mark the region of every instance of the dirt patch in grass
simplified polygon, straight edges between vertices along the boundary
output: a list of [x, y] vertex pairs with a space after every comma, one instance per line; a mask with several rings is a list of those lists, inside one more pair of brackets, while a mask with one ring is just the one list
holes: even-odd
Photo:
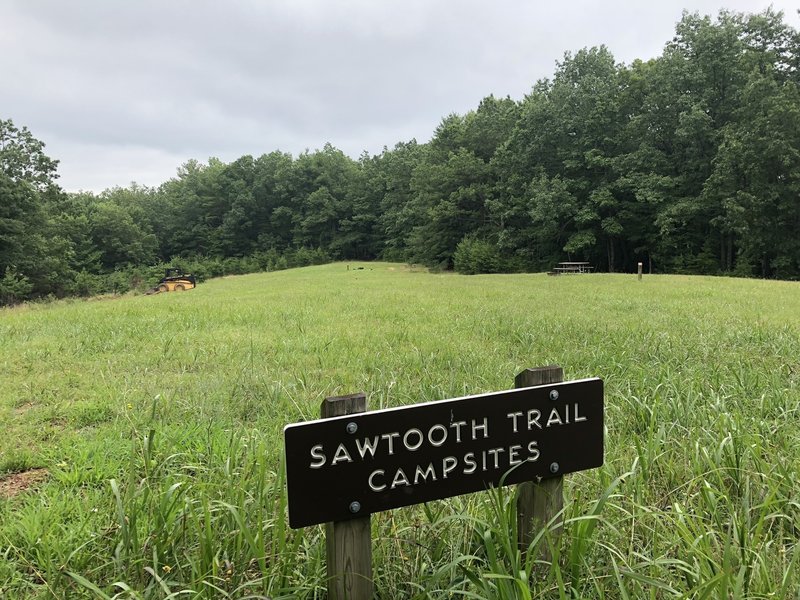
[[20, 416], [25, 414], [31, 410], [34, 406], [34, 403], [28, 402], [13, 408], [13, 414], [16, 416]]
[[45, 480], [48, 474], [46, 469], [41, 468], [0, 476], [0, 498], [9, 499], [38, 484]]

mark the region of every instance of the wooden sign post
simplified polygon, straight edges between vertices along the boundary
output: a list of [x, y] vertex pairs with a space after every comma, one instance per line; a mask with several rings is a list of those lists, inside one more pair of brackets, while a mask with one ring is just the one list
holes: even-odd
[[[367, 412], [365, 394], [328, 398], [322, 403], [321, 420], [287, 425], [284, 430], [289, 517], [292, 529], [326, 522], [326, 536], [329, 597], [333, 600], [366, 600], [373, 597], [370, 528], [371, 513], [482, 491], [496, 486], [520, 484], [518, 500], [518, 545], [527, 550], [538, 528], [547, 527], [563, 509], [563, 474], [602, 466], [604, 457], [603, 381], [595, 378], [564, 382], [562, 368], [553, 366], [523, 371], [515, 378], [516, 389]], [[550, 561], [552, 555], [543, 543], [540, 557]], [[561, 520], [549, 533], [558, 540]]]
[[[371, 556], [371, 515], [367, 514], [361, 517], [343, 521], [326, 522], [326, 548], [328, 587], [328, 597], [332, 600], [367, 600], [374, 597]], [[326, 398], [321, 405], [321, 417], [324, 419], [366, 412], [367, 402], [364, 392], [352, 395]], [[324, 490], [319, 490], [317, 501], [324, 501]]]
[[[557, 475], [537, 482], [531, 481], [521, 483], [518, 487], [517, 506], [517, 538], [518, 546], [524, 555], [535, 537], [537, 531], [544, 527], [563, 510], [563, 476]], [[515, 387], [520, 388], [563, 382], [563, 369], [559, 366], [551, 366], [525, 370], [515, 377]], [[540, 546], [539, 558], [550, 563], [552, 556], [549, 546], [546, 542]], [[561, 531], [560, 518], [558, 525], [551, 530], [552, 537], [549, 541], [557, 544]], [[559, 473], [559, 464], [555, 462], [551, 466], [551, 472]], [[553, 388], [553, 391], [558, 392], [558, 388]], [[553, 400], [557, 401], [558, 395]]]

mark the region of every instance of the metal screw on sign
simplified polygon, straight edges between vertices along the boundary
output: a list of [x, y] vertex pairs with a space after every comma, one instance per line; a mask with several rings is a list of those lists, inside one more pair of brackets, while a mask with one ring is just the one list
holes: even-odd
[[559, 399], [559, 394], [558, 390], [554, 389], [550, 391], [549, 396], [549, 397], [551, 401], [555, 401]]
[[358, 501], [354, 501], [350, 503], [349, 508], [350, 512], [354, 514], [359, 513], [361, 509], [361, 505]]
[[550, 472], [554, 474], [558, 472], [560, 468], [559, 464], [557, 462], [553, 462], [550, 466]]
[[353, 434], [357, 432], [358, 428], [358, 427], [357, 423], [353, 422], [349, 422], [346, 426], [346, 430], [349, 434]]

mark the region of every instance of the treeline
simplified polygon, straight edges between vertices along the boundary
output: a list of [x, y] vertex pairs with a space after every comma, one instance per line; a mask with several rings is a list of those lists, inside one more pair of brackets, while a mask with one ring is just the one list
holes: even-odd
[[445, 116], [428, 143], [406, 142], [354, 160], [330, 145], [295, 157], [278, 151], [225, 163], [215, 159], [184, 164], [175, 178], [154, 189], [135, 185], [94, 193], [64, 194], [55, 183], [56, 162], [45, 156], [40, 142], [8, 120], [0, 123], [0, 303], [44, 295], [85, 294], [128, 286], [150, 266], [178, 261], [205, 273], [238, 272], [341, 259], [409, 261], [466, 273], [546, 270], [561, 259], [589, 260], [601, 271], [632, 271], [640, 260], [651, 271], [799, 279], [800, 275], [800, 34], [784, 22], [782, 14], [769, 10], [756, 16], [723, 12], [715, 19], [686, 13], [659, 58], [619, 65], [605, 46], [566, 55], [551, 79], [539, 81], [522, 101], [486, 97], [473, 112]]

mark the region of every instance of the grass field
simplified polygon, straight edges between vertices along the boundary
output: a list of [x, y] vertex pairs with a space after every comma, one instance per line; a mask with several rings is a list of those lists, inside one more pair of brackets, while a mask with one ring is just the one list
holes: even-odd
[[800, 598], [800, 284], [783, 282], [671, 276], [589, 275], [583, 276], [431, 274], [402, 265], [372, 263], [359, 270], [339, 264], [207, 281], [191, 292], [23, 306], [0, 311], [0, 597], [15, 598], [324, 598], [325, 554], [322, 527], [288, 530], [282, 458], [283, 425], [317, 417], [324, 397], [364, 390], [373, 409], [511, 388], [515, 374], [525, 368], [559, 363], [567, 379], [600, 376], [606, 385], [606, 465], [565, 478], [565, 534], [553, 565], [526, 565], [512, 548], [513, 488], [373, 515], [375, 585], [381, 598]]

